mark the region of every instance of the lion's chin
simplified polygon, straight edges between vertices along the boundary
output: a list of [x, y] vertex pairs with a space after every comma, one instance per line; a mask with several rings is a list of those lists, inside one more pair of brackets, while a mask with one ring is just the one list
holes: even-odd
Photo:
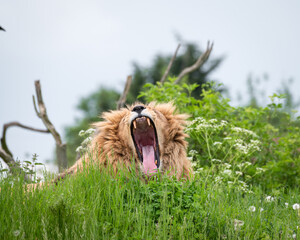
[[154, 174], [158, 169], [160, 164], [159, 153], [159, 148], [157, 135], [155, 126], [152, 120], [145, 116], [139, 116], [132, 121], [131, 126], [131, 134], [135, 147], [135, 149], [139, 158], [142, 163], [143, 167], [143, 172], [149, 176]]

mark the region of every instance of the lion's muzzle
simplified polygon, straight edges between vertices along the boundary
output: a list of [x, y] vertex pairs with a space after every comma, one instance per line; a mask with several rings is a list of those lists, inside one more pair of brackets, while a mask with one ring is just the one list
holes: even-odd
[[143, 170], [146, 175], [150, 175], [156, 172], [160, 165], [159, 150], [159, 145], [155, 125], [150, 115], [145, 108], [139, 107], [134, 108], [132, 114], [131, 122], [130, 124], [131, 134], [135, 147], [138, 156], [143, 166]]

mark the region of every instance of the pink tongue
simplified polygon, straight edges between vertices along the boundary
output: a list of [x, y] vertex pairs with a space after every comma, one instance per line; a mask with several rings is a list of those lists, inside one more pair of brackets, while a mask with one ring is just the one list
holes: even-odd
[[144, 171], [146, 174], [153, 173], [157, 171], [157, 167], [155, 163], [155, 159], [154, 150], [153, 146], [149, 145], [148, 146], [144, 146], [142, 147], [143, 157], [143, 161]]

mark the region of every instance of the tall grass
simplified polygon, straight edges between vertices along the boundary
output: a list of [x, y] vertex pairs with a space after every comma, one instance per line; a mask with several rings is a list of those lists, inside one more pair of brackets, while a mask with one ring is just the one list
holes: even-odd
[[300, 219], [299, 210], [294, 210], [292, 205], [300, 202], [299, 190], [290, 190], [287, 194], [281, 195], [281, 191], [274, 191], [267, 196], [258, 188], [252, 189], [254, 193], [245, 193], [216, 184], [198, 173], [191, 181], [178, 181], [170, 177], [160, 176], [147, 182], [135, 174], [127, 171], [120, 171], [117, 176], [113, 176], [108, 169], [100, 169], [96, 167], [92, 167], [55, 185], [45, 186], [32, 192], [25, 191], [23, 178], [6, 178], [0, 182], [0, 239], [287, 239], [295, 237], [299, 233]]

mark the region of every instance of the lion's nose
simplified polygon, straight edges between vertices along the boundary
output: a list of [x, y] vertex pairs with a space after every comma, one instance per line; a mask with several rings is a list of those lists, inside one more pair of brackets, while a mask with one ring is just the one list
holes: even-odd
[[143, 109], [144, 111], [145, 107], [140, 105], [138, 105], [134, 107], [132, 111], [139, 113], [141, 113]]

